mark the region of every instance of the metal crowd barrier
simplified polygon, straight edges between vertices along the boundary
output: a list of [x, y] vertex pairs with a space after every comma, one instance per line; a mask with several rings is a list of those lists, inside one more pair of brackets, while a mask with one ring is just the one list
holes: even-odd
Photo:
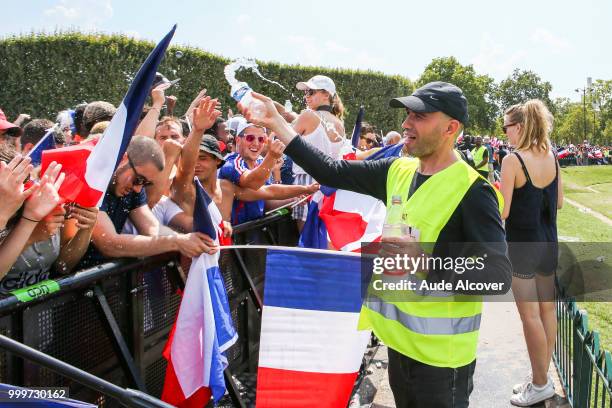
[[574, 299], [563, 299], [562, 295], [557, 301], [557, 315], [558, 325], [557, 340], [554, 355], [554, 361], [560, 374], [562, 385], [566, 393], [568, 401], [572, 407], [581, 408], [586, 407], [603, 408], [612, 406], [612, 357], [610, 352], [601, 348], [599, 333], [588, 329], [588, 317], [586, 312], [579, 309]]
[[[130, 388], [160, 398], [167, 364], [162, 353], [181, 301], [178, 292], [184, 285], [184, 273], [175, 254], [164, 255], [134, 260], [116, 260], [58, 279], [44, 282], [22, 290], [18, 295], [0, 298], [0, 335], [10, 338], [0, 343], [0, 382], [27, 387], [68, 387], [71, 398], [97, 404], [103, 407], [136, 406], [119, 400], [117, 394], [94, 389], [91, 382], [74, 380], [58, 374], [35, 359], [35, 353], [25, 347], [10, 347], [11, 339], [124, 389]], [[264, 277], [264, 257], [258, 256], [257, 251], [223, 250], [220, 256], [220, 265], [224, 278], [232, 315], [240, 339], [227, 352], [229, 366], [225, 374], [230, 398], [224, 403], [236, 407], [251, 406], [254, 400]], [[259, 220], [237, 226], [234, 230], [234, 243], [241, 244], [297, 245], [297, 228], [285, 209]]]

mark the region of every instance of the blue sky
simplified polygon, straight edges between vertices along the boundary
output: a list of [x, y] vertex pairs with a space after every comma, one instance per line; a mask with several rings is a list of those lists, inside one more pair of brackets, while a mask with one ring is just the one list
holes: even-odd
[[157, 41], [175, 23], [179, 23], [173, 44], [187, 44], [231, 58], [246, 56], [268, 61], [380, 71], [416, 79], [432, 58], [453, 55], [463, 64], [473, 64], [477, 72], [489, 74], [497, 81], [507, 78], [514, 68], [532, 70], [553, 84], [553, 97], [579, 98], [574, 89], [586, 85], [586, 78], [612, 79], [612, 0], [557, 1], [541, 0], [466, 0], [462, 1], [326, 0], [293, 1], [251, 0], [120, 1], [116, 0], [28, 0], [5, 2], [2, 14], [13, 17], [0, 24], [0, 36], [36, 31], [73, 28], [84, 31], [121, 32], [135, 37]]

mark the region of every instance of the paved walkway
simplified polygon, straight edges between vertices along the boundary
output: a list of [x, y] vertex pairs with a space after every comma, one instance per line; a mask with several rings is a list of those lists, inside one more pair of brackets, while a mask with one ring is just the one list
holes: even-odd
[[[474, 380], [474, 390], [470, 399], [470, 406], [477, 408], [504, 408], [512, 406], [509, 401], [512, 387], [515, 383], [522, 382], [530, 370], [529, 362], [522, 331], [522, 325], [515, 304], [511, 302], [484, 303], [478, 354], [478, 358]], [[361, 402], [351, 407], [391, 408], [395, 407], [391, 391], [388, 384], [386, 348], [380, 347], [370, 367], [370, 373], [364, 381]], [[557, 397], [533, 407], [546, 408], [558, 407], [569, 408], [563, 397], [563, 391], [556, 373], [555, 367], [552, 363], [550, 371], [553, 376], [556, 385]]]

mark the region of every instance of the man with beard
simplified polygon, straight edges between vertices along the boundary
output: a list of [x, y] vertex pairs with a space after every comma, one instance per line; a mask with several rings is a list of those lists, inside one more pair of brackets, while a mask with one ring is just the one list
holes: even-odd
[[[452, 268], [428, 267], [428, 262], [421, 263], [415, 277], [429, 283], [447, 282], [458, 283], [464, 282], [497, 283], [502, 290], [461, 290], [454, 284], [454, 295], [461, 294], [461, 302], [443, 293], [431, 294], [410, 290], [399, 292], [402, 297], [368, 294], [361, 311], [359, 328], [372, 330], [389, 348], [389, 379], [397, 407], [467, 407], [472, 389], [482, 305], [481, 298], [475, 295], [507, 293], [511, 282], [511, 266], [506, 254], [507, 247], [500, 212], [502, 200], [490, 184], [458, 156], [452, 146], [468, 119], [467, 100], [458, 86], [443, 82], [431, 82], [416, 90], [412, 95], [390, 100], [390, 107], [406, 109], [407, 116], [403, 124], [406, 150], [414, 158], [394, 157], [377, 160], [355, 161], [333, 160], [302, 140], [277, 112], [272, 101], [264, 96], [253, 92], [253, 96], [265, 104], [266, 110], [255, 123], [272, 129], [287, 146], [285, 152], [309, 174], [325, 185], [371, 195], [387, 203], [387, 209], [400, 197], [404, 222], [411, 233], [395, 238], [383, 238], [383, 249], [391, 256], [401, 254], [414, 260], [419, 257], [461, 260], [486, 257], [485, 268], [470, 270], [459, 276]], [[255, 120], [251, 112], [245, 108], [246, 119]], [[421, 296], [430, 299], [432, 295], [436, 301], [421, 301]]]

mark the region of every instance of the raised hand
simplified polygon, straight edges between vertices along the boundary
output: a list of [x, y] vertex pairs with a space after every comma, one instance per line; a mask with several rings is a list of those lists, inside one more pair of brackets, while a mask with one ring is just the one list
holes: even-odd
[[24, 158], [18, 153], [8, 164], [4, 162], [0, 162], [0, 197], [2, 197], [2, 204], [0, 207], [0, 220], [4, 223], [20, 208], [23, 203], [35, 190], [29, 189], [25, 190], [23, 184], [29, 175], [33, 167], [30, 163], [31, 159], [28, 157]]
[[170, 85], [166, 83], [165, 84], [161, 84], [154, 88], [151, 92], [152, 106], [157, 108], [161, 108], [163, 105], [165, 101], [165, 92], [164, 92]]
[[65, 177], [64, 173], [60, 173], [61, 165], [53, 161], [47, 169], [43, 177], [37, 185], [32, 187], [34, 190], [29, 200], [26, 202], [23, 213], [23, 217], [34, 222], [39, 222], [61, 203], [62, 199], [58, 193], [59, 188], [63, 182]]
[[204, 88], [198, 94], [191, 103], [187, 110], [185, 114], [186, 117], [190, 116], [195, 108], [199, 105], [200, 101], [206, 96], [207, 90], [208, 89]]
[[259, 112], [255, 115], [249, 107], [245, 107], [240, 103], [238, 103], [238, 107], [245, 117], [248, 122], [276, 131], [279, 129], [279, 124], [286, 124], [284, 118], [280, 115], [275, 107], [274, 102], [271, 98], [252, 91], [253, 98], [261, 102], [263, 106], [258, 107]]
[[218, 99], [212, 99], [208, 96], [205, 96], [200, 102], [193, 112], [192, 125], [193, 129], [197, 131], [204, 131], [210, 128], [214, 125], [216, 119], [221, 115], [221, 111], [217, 110]]
[[168, 115], [172, 115], [177, 101], [177, 97], [173, 95], [169, 95], [171, 96], [166, 97], [166, 103]]
[[286, 147], [284, 143], [277, 139], [273, 140], [269, 141], [268, 151], [267, 155], [269, 155], [277, 161], [281, 159], [285, 148]]

